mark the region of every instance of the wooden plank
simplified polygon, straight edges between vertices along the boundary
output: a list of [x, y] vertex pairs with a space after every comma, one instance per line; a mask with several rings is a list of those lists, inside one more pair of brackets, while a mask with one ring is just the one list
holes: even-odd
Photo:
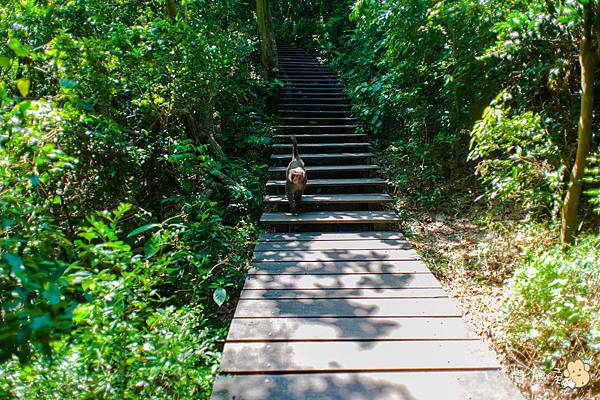
[[305, 274], [318, 275], [341, 274], [351, 275], [354, 274], [380, 274], [384, 273], [388, 274], [423, 273], [431, 273], [422, 261], [416, 260], [390, 261], [355, 261], [349, 260], [337, 262], [336, 261], [318, 262], [260, 262], [251, 264], [249, 271], [249, 275], [294, 275]]
[[[310, 194], [302, 196], [302, 203], [305, 204], [379, 204], [393, 201], [393, 198], [389, 194], [379, 193], [368, 193], [364, 194], [316, 194], [312, 195]], [[283, 195], [267, 195], [263, 198], [265, 202], [271, 204], [287, 204], [288, 202], [287, 196]]]
[[[373, 157], [375, 154], [368, 152], [357, 153], [349, 152], [344, 152], [340, 153], [308, 153], [300, 154], [301, 158], [306, 160], [311, 159], [330, 159], [341, 158], [345, 159], [350, 158], [364, 158]], [[270, 159], [280, 160], [284, 160], [291, 159], [291, 155], [287, 154], [272, 154]]]
[[280, 72], [282, 77], [286, 77], [294, 79], [295, 78], [313, 78], [317, 77], [322, 78], [330, 78], [337, 81], [337, 76], [331, 72], [320, 70], [300, 70], [286, 69], [281, 71]]
[[380, 298], [443, 298], [448, 297], [442, 288], [402, 288], [398, 289], [380, 288], [361, 288], [359, 289], [306, 289], [294, 290], [270, 289], [262, 290], [246, 289], [241, 292], [240, 299], [328, 299], [337, 298], [341, 299], [362, 298], [367, 298], [371, 299]]
[[230, 400], [234, 399], [249, 400], [402, 400], [523, 400], [524, 398], [506, 376], [498, 371], [431, 371], [427, 372], [337, 373], [237, 375], [217, 378], [213, 392], [212, 400]]
[[322, 68], [311, 68], [289, 67], [283, 67], [280, 72], [280, 76], [286, 78], [291, 78], [292, 81], [296, 80], [293, 78], [311, 78], [315, 77], [322, 78], [329, 78], [335, 81], [338, 81], [336, 75], [330, 71], [326, 69]]
[[235, 318], [281, 318], [294, 317], [298, 318], [305, 317], [456, 317], [461, 315], [453, 302], [447, 298], [412, 298], [410, 299], [301, 299], [239, 300], [235, 314]]
[[[371, 164], [363, 164], [361, 165], [344, 165], [322, 166], [312, 166], [308, 165], [306, 169], [308, 173], [323, 172], [335, 172], [352, 171], [356, 172], [371, 171], [378, 170], [380, 166]], [[270, 167], [268, 172], [273, 173], [280, 173], [285, 172], [287, 167]]]
[[[295, 85], [288, 85], [280, 91], [280, 94], [293, 95], [311, 95], [316, 94], [339, 95], [346, 95], [340, 87], [298, 87]], [[279, 117], [279, 121], [284, 120], [285, 117]]]
[[[290, 71], [283, 74], [284, 81], [291, 82], [299, 82], [308, 81], [312, 82], [317, 81], [322, 81], [339, 82], [336, 78], [336, 76], [331, 74], [319, 73], [312, 74], [310, 73], [305, 73], [302, 71], [292, 72]], [[291, 100], [295, 101], [296, 99], [292, 96]], [[281, 101], [279, 104], [282, 105]], [[283, 98], [284, 96], [279, 97]]]
[[307, 94], [320, 93], [329, 93], [333, 94], [338, 93], [344, 93], [344, 88], [338, 85], [320, 86], [309, 86], [299, 87], [297, 83], [291, 82], [283, 87], [280, 91], [280, 93], [290, 94], [299, 93]]
[[[361, 138], [365, 138], [368, 136], [364, 134], [357, 134], [344, 133], [340, 134], [303, 134], [295, 135], [299, 142], [304, 139], [308, 140], [312, 140], [326, 138], [346, 138], [349, 140], [353, 140]], [[295, 111], [289, 110], [290, 113], [294, 112], [301, 113], [318, 113], [322, 112], [339, 113], [345, 111], [321, 111], [301, 110]], [[275, 139], [289, 140], [292, 135], [275, 135]]]
[[352, 260], [375, 261], [398, 260], [417, 260], [419, 257], [415, 250], [341, 250], [305, 251], [301, 252], [280, 250], [281, 251], [255, 251], [253, 257], [253, 261], [337, 261]]
[[310, 70], [314, 70], [314, 67], [330, 70], [327, 66], [321, 63], [314, 59], [307, 60], [304, 58], [300, 59], [293, 60], [281, 60], [277, 65], [284, 67], [289, 66], [293, 66], [304, 67]]
[[266, 343], [256, 342], [226, 342], [221, 363], [221, 371], [227, 373], [253, 373], [283, 371], [295, 372], [306, 371], [324, 372], [329, 371], [344, 372], [367, 371], [477, 370], [499, 369], [499, 365], [494, 353], [489, 350], [486, 345], [479, 341], [393, 341], [369, 342], [270, 342]]
[[322, 72], [331, 73], [332, 71], [327, 67], [317, 62], [306, 62], [303, 61], [299, 62], [286, 62], [278, 65], [281, 73], [285, 73], [289, 71], [303, 71], [318, 72]]
[[[294, 84], [294, 87], [300, 88], [319, 87], [331, 87], [335, 86], [339, 87], [339, 83], [327, 83], [329, 82], [313, 83], [300, 82]], [[336, 111], [317, 110], [309, 112], [311, 113], [309, 114], [326, 115], [334, 114], [339, 113]], [[285, 114], [285, 115], [297, 113], [302, 113], [297, 110], [288, 110], [281, 108], [276, 111], [280, 114]], [[350, 110], [345, 111], [350, 115]], [[364, 133], [363, 136], [367, 136]]]
[[391, 223], [400, 222], [400, 218], [395, 212], [389, 211], [329, 211], [327, 212], [307, 212], [299, 214], [285, 213], [263, 213], [260, 220], [261, 223], [278, 224], [287, 224], [291, 223], [302, 224], [322, 223], [337, 224], [366, 223]]
[[325, 341], [348, 340], [375, 340], [379, 341], [392, 340], [476, 340], [477, 336], [472, 332], [461, 318], [326, 318], [318, 317], [316, 318], [253, 318], [235, 319], [232, 324], [227, 341]]
[[338, 82], [331, 83], [329, 82], [323, 83], [306, 83], [300, 82], [301, 83], [291, 82], [286, 84], [285, 88], [319, 88], [324, 87], [329, 88], [333, 87], [342, 89], [345, 87]]
[[367, 240], [341, 240], [319, 241], [297, 241], [293, 240], [276, 242], [272, 241], [268, 242], [258, 242], [254, 250], [259, 252], [266, 251], [282, 250], [287, 251], [304, 251], [327, 250], [408, 250], [412, 250], [411, 245], [407, 241], [391, 240], [365, 239]]
[[364, 232], [343, 233], [345, 232], [335, 233], [312, 232], [306, 233], [262, 233], [259, 238], [260, 241], [284, 241], [288, 240], [303, 241], [314, 241], [318, 240], [327, 241], [332, 240], [336, 241], [363, 240], [374, 240], [378, 239], [385, 240], [404, 240], [404, 236], [400, 233], [383, 231], [368, 231]]
[[[325, 116], [323, 115], [320, 116], [307, 117], [301, 116], [281, 116], [277, 119], [282, 123], [293, 125], [298, 122], [305, 123], [301, 125], [311, 125], [316, 124], [317, 121], [326, 121], [339, 122], [343, 125], [348, 124], [354, 124], [358, 120], [354, 117]], [[327, 88], [321, 89], [314, 89], [315, 92], [334, 91], [339, 89]], [[306, 93], [302, 91], [305, 89], [294, 89], [300, 93]], [[328, 122], [324, 124], [329, 125]]]
[[244, 289], [345, 289], [368, 288], [382, 289], [385, 288], [438, 288], [442, 286], [437, 279], [430, 273], [423, 274], [361, 274], [347, 275], [347, 274], [325, 275], [248, 275]]
[[[319, 130], [323, 129], [353, 129], [358, 128], [358, 125], [350, 124], [340, 124], [338, 125], [278, 125], [277, 128], [280, 129], [308, 129], [312, 130], [319, 129]], [[317, 95], [312, 95], [315, 96]]]
[[345, 90], [346, 88], [339, 80], [334, 77], [326, 76], [307, 76], [305, 77], [282, 77], [281, 81], [285, 84], [284, 88], [293, 88], [297, 86], [303, 86], [307, 83], [311, 83], [315, 82], [324, 83], [330, 85], [327, 87], [336, 87], [340, 90]]
[[[348, 99], [348, 94], [341, 91], [337, 90], [333, 92], [309, 93], [292, 93], [289, 91], [283, 90], [280, 94], [280, 98], [290, 101], [295, 101], [298, 99], [308, 99], [316, 101], [326, 99], [334, 99], [332, 100], [344, 99], [344, 100]], [[319, 78], [327, 78], [327, 76], [319, 76]], [[310, 78], [307, 75], [306, 78]]]
[[287, 108], [292, 107], [309, 107], [314, 108], [318, 107], [319, 109], [324, 108], [342, 108], [348, 111], [353, 104], [348, 101], [344, 100], [343, 102], [339, 103], [330, 104], [324, 103], [301, 103], [300, 101], [305, 99], [298, 99], [297, 101], [280, 102], [279, 105]]
[[[357, 187], [374, 186], [384, 186], [388, 184], [387, 180], [379, 178], [352, 178], [348, 179], [312, 179], [308, 181], [307, 187], [336, 187], [353, 186]], [[284, 180], [269, 180], [266, 184], [267, 188], [272, 187], [281, 188], [285, 187], [286, 181]]]
[[[298, 146], [301, 152], [304, 149], [321, 149], [345, 147], [370, 147], [371, 143], [367, 142], [363, 142], [359, 143], [355, 142], [350, 142], [346, 143], [308, 143], [302, 144], [301, 142]], [[273, 149], [280, 150], [291, 151], [293, 146], [290, 144], [285, 144], [273, 144], [272, 147]]]

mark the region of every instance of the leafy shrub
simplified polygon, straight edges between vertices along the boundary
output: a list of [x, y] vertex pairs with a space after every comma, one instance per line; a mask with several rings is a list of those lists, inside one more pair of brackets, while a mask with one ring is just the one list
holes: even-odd
[[[61, 276], [68, 264], [69, 230], [74, 228], [65, 207], [64, 182], [75, 168], [76, 160], [64, 152], [57, 146], [53, 135], [61, 130], [60, 122], [64, 114], [53, 101], [24, 101], [15, 106], [12, 112], [4, 114], [0, 122], [0, 199], [2, 231], [0, 238], [0, 301], [2, 305], [2, 323], [0, 327], [0, 361], [15, 353], [24, 359], [31, 350], [26, 344], [33, 342], [37, 343], [48, 353], [50, 341], [71, 327], [67, 310], [73, 308], [72, 298], [62, 293], [65, 283]], [[60, 219], [65, 222], [64, 230], [59, 227]]]
[[504, 320], [504, 340], [508, 350], [522, 355], [526, 354], [537, 364], [545, 365], [548, 370], [574, 357], [589, 360], [599, 351], [600, 333], [599, 297], [600, 289], [600, 236], [591, 236], [582, 239], [565, 254], [559, 246], [537, 252], [532, 249], [509, 283], [505, 296], [503, 316]]
[[[189, 207], [187, 221], [176, 218], [160, 223], [147, 224], [131, 232], [127, 239], [123, 231], [125, 220], [133, 217], [131, 205], [122, 205], [113, 212], [101, 212], [87, 219], [87, 224], [80, 228], [73, 249], [74, 260], [58, 279], [63, 285], [43, 293], [56, 304], [65, 306], [61, 291], [74, 294], [78, 304], [71, 301], [64, 319], [72, 321], [73, 327], [60, 341], [51, 341], [51, 357], [34, 353], [29, 364], [22, 367], [15, 357], [0, 367], [1, 375], [0, 390], [10, 398], [66, 398], [77, 392], [79, 398], [204, 398], [209, 391], [219, 354], [217, 340], [225, 334], [226, 322], [219, 319], [219, 306], [236, 291], [243, 278], [241, 267], [249, 253], [240, 251], [253, 233], [251, 226], [234, 229], [224, 226], [215, 203], [205, 203]], [[217, 303], [212, 299], [216, 289], [228, 296]]]
[[409, 138], [394, 142], [388, 146], [385, 152], [386, 158], [386, 174], [391, 177], [390, 181], [399, 189], [407, 193], [407, 189], [413, 192], [413, 195], [420, 204], [425, 206], [430, 205], [439, 205], [443, 198], [442, 194], [442, 166], [440, 161], [436, 159], [432, 153], [432, 149], [418, 138]]
[[[272, 88], [261, 80], [257, 67], [252, 9], [243, 1], [207, 2], [200, 0], [178, 2], [176, 19], [169, 16], [164, 1], [137, 2], [85, 0], [71, 2], [10, 1], [0, 5], [0, 96], [0, 388], [0, 398], [207, 398], [219, 355], [219, 340], [225, 333], [256, 230], [255, 223], [260, 204], [259, 187], [265, 168], [255, 165], [268, 144], [260, 115], [265, 97]], [[212, 134], [223, 148], [221, 154], [201, 136]]]
[[584, 180], [586, 184], [587, 188], [584, 193], [588, 198], [590, 203], [594, 209], [594, 210], [600, 217], [600, 150], [596, 150], [588, 159], [588, 166]]
[[478, 162], [476, 170], [485, 186], [487, 197], [493, 200], [515, 203], [529, 211], [556, 211], [558, 203], [561, 198], [561, 176], [562, 170], [559, 150], [555, 140], [543, 124], [541, 116], [530, 112], [514, 115], [504, 103], [504, 99], [510, 98], [509, 94], [502, 94], [484, 111], [482, 120], [477, 123], [472, 132], [470, 159]]

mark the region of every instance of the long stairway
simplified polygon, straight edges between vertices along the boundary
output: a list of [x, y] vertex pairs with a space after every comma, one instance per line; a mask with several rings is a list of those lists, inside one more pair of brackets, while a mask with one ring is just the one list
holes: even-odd
[[[377, 176], [378, 166], [372, 162], [374, 156], [365, 134], [357, 133], [357, 122], [350, 112], [351, 104], [340, 83], [332, 72], [308, 55], [291, 47], [279, 46], [280, 79], [286, 84], [280, 94], [280, 119], [270, 171], [272, 178], [267, 184], [270, 193], [265, 200], [271, 211], [264, 214], [260, 222], [278, 232], [361, 230], [385, 229], [400, 220], [394, 212], [385, 211], [383, 207], [393, 199], [387, 192], [387, 182]], [[298, 139], [300, 153], [307, 166], [309, 181], [303, 200], [302, 213], [295, 215], [287, 212], [288, 206], [285, 194], [285, 169], [291, 157], [291, 133]]]
[[[384, 208], [392, 199], [387, 193], [385, 180], [380, 179], [366, 135], [357, 132], [356, 121], [351, 114], [349, 102], [334, 74], [307, 54], [291, 46], [279, 45], [280, 78], [285, 82], [280, 99], [280, 123], [267, 185], [269, 192], [265, 199], [268, 210], [260, 219], [268, 233], [262, 234], [255, 248], [253, 259], [224, 348], [220, 376], [213, 387], [213, 399], [260, 400], [349, 399], [354, 400], [475, 399], [522, 399], [519, 393], [502, 372], [494, 353], [468, 328], [454, 302], [448, 298], [440, 284], [401, 235], [392, 231], [399, 219], [396, 213]], [[307, 164], [309, 181], [300, 214], [289, 214], [285, 193], [285, 167], [291, 158], [291, 133], [297, 136], [301, 156]]]

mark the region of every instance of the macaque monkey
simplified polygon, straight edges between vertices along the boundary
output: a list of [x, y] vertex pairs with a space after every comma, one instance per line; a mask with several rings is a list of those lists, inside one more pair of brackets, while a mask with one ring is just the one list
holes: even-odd
[[292, 134], [293, 149], [292, 160], [288, 165], [286, 171], [286, 193], [290, 207], [291, 212], [296, 213], [307, 184], [307, 176], [304, 163], [299, 155], [296, 137]]

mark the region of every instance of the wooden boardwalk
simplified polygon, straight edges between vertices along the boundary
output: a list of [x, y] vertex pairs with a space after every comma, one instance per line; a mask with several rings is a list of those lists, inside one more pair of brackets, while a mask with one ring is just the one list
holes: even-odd
[[282, 76], [288, 83], [282, 97], [282, 132], [298, 133], [301, 155], [308, 165], [309, 181], [303, 212], [297, 215], [287, 214], [282, 196], [282, 168], [290, 157], [289, 136], [282, 133], [280, 145], [274, 146], [276, 166], [270, 170], [273, 178], [267, 185], [271, 194], [264, 200], [271, 209], [261, 220], [271, 232], [260, 236], [224, 349], [220, 376], [213, 387], [213, 399], [259, 400], [342, 399], [358, 400], [469, 399], [522, 399], [519, 393], [502, 372], [494, 353], [469, 329], [456, 305], [446, 294], [438, 281], [399, 233], [376, 230], [392, 226], [398, 219], [396, 213], [382, 209], [391, 199], [385, 191], [385, 181], [373, 176], [378, 167], [372, 163], [365, 136], [353, 132], [353, 122], [339, 84], [331, 73], [308, 56], [292, 48], [281, 46], [280, 54]]

